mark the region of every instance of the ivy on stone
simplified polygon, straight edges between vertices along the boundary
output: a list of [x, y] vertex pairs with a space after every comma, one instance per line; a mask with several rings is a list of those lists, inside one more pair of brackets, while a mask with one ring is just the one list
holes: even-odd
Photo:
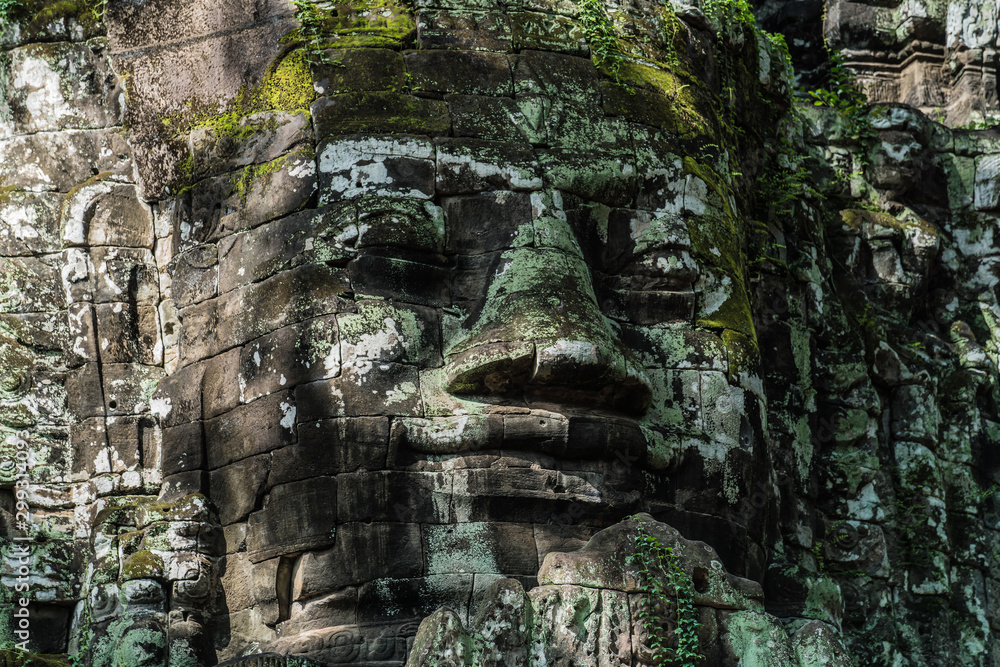
[[0, 28], [4, 28], [7, 24], [11, 22], [14, 15], [21, 7], [21, 0], [0, 0]]
[[600, 67], [605, 67], [619, 82], [619, 73], [623, 57], [618, 38], [613, 24], [601, 0], [577, 0], [577, 5], [580, 10], [580, 19], [596, 65]]
[[[637, 533], [635, 539], [635, 553], [627, 557], [627, 562], [637, 567], [639, 577], [649, 597], [645, 600], [640, 613], [640, 619], [649, 636], [650, 646], [656, 653], [657, 664], [670, 664], [682, 667], [695, 667], [697, 661], [703, 657], [699, 651], [698, 620], [693, 598], [693, 580], [681, 567], [678, 558], [672, 548], [664, 546], [657, 538], [646, 531], [644, 522], [638, 520]], [[673, 591], [677, 620], [674, 632], [677, 642], [674, 660], [668, 660], [665, 651], [671, 648], [667, 646], [661, 632], [664, 620], [657, 611], [669, 602], [671, 589]]]

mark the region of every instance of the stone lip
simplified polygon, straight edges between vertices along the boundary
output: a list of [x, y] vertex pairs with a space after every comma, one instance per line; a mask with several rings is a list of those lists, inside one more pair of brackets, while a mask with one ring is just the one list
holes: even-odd
[[549, 409], [500, 406], [490, 406], [488, 414], [466, 415], [430, 418], [399, 418], [393, 431], [398, 443], [420, 454], [465, 454], [478, 451], [503, 450], [531, 451], [568, 459], [616, 460], [641, 465], [647, 457], [647, 440], [638, 420], [621, 415], [553, 406]]
[[540, 586], [566, 584], [594, 588], [610, 589], [630, 593], [644, 592], [646, 588], [638, 571], [630, 556], [636, 553], [635, 545], [641, 530], [657, 539], [661, 545], [674, 552], [680, 570], [692, 579], [694, 590], [693, 601], [695, 605], [729, 610], [744, 609], [763, 610], [763, 589], [759, 583], [727, 573], [715, 550], [706, 543], [684, 539], [676, 528], [655, 520], [650, 514], [640, 513], [594, 535], [582, 549], [567, 553], [549, 553], [544, 559], [537, 576]]

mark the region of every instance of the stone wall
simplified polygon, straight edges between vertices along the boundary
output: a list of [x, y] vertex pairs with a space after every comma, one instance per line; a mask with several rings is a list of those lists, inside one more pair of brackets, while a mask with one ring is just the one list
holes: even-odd
[[[457, 650], [461, 664], [517, 664], [531, 655], [590, 664], [653, 664], [682, 652], [681, 592], [667, 594], [657, 630], [645, 627], [639, 610], [651, 586], [631, 548], [640, 511], [659, 543], [681, 555], [671, 585], [688, 580], [703, 664], [991, 664], [997, 624], [997, 470], [1000, 309], [997, 300], [998, 134], [950, 129], [899, 103], [849, 114], [795, 103], [782, 47], [731, 4], [607, 3], [605, 25], [584, 5], [548, 1], [303, 4], [155, 2], [23, 6], [0, 34], [0, 341], [5, 625], [0, 640], [15, 640], [20, 545], [29, 544], [31, 651], [75, 654], [86, 665], [209, 665], [262, 652], [359, 665], [437, 664]], [[806, 1], [799, 12], [762, 6], [765, 24], [794, 22], [792, 53], [800, 62], [823, 29], [831, 44], [868, 53], [900, 9], [835, 2], [822, 19]], [[890, 44], [938, 43], [934, 26], [964, 13], [909, 20]], [[889, 86], [872, 90], [878, 98], [933, 108]], [[528, 633], [497, 631], [514, 612], [532, 618]], [[949, 111], [956, 119], [994, 104], [986, 97]], [[612, 24], [620, 55], [594, 46]], [[957, 83], [939, 78], [917, 90], [940, 95]], [[18, 499], [30, 506], [29, 525], [18, 524]]]
[[841, 53], [873, 102], [897, 102], [914, 106], [936, 120], [953, 126], [993, 124], [1000, 111], [997, 89], [998, 10], [996, 3], [989, 0], [864, 0], [859, 2], [847, 0], [800, 0], [793, 2], [764, 0], [759, 12], [763, 25], [786, 35], [804, 83], [812, 87], [822, 83], [825, 60], [824, 45]]

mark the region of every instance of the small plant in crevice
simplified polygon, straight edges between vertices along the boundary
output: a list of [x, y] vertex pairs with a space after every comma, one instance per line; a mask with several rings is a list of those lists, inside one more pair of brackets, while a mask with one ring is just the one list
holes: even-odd
[[310, 51], [317, 51], [322, 47], [323, 39], [323, 29], [326, 22], [329, 17], [327, 12], [319, 7], [313, 0], [291, 0], [291, 4], [295, 7], [295, 17], [300, 22], [301, 26], [296, 35]]
[[105, 18], [107, 7], [107, 0], [94, 0], [93, 5], [91, 9], [94, 21], [98, 23], [103, 23]]
[[868, 97], [857, 81], [857, 76], [847, 65], [842, 54], [835, 51], [830, 54], [830, 87], [807, 91], [815, 106], [824, 106], [835, 110], [844, 122], [848, 136], [867, 147], [877, 138], [877, 132], [872, 123]]
[[[777, 38], [759, 27], [748, 0], [704, 0], [702, 6], [704, 13], [718, 29], [715, 39], [714, 52], [718, 67], [721, 87], [720, 96], [724, 109], [728, 109], [730, 115], [734, 113], [734, 106], [737, 96], [739, 62], [727, 47], [728, 37], [735, 30], [746, 30], [754, 36], [760, 35], [774, 44]], [[783, 52], [788, 52], [786, 46]], [[785, 43], [781, 38], [780, 43]]]
[[22, 656], [27, 653], [16, 643], [12, 640], [8, 640], [0, 643], [0, 651], [5, 652], [13, 652], [17, 656]]
[[[655, 653], [656, 664], [694, 667], [703, 656], [699, 653], [698, 620], [694, 600], [694, 588], [691, 576], [684, 572], [673, 549], [665, 546], [654, 536], [647, 531], [643, 522], [639, 521], [635, 541], [635, 553], [627, 557], [626, 562], [636, 566], [639, 577], [648, 595], [640, 612], [640, 620], [649, 637], [649, 646]], [[666, 645], [661, 631], [666, 621], [658, 612], [669, 603], [671, 589], [674, 594], [677, 620], [674, 632], [677, 642], [674, 660], [669, 660], [665, 651], [673, 648]]]
[[0, 29], [5, 28], [11, 21], [14, 15], [20, 10], [22, 5], [21, 0], [0, 0]]
[[[966, 123], [954, 127], [955, 130], [972, 131], [977, 131], [993, 129], [1000, 127], [1000, 117], [991, 116], [978, 120], [971, 120]], [[937, 110], [935, 121], [941, 124], [945, 124], [945, 116], [941, 110]]]
[[620, 85], [621, 83], [619, 75], [623, 59], [623, 55], [615, 27], [607, 13], [604, 4], [601, 0], [575, 0], [580, 11], [579, 18], [583, 26], [585, 37], [590, 48], [596, 65], [600, 67], [606, 67]]

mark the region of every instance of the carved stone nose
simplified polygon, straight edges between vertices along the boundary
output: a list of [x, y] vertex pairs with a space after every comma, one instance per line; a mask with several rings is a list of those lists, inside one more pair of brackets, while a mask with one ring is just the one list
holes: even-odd
[[649, 379], [641, 366], [616, 344], [610, 348], [601, 346], [589, 340], [560, 339], [545, 347], [536, 344], [533, 372], [526, 386], [527, 393], [558, 398], [577, 403], [594, 403], [630, 413], [642, 414], [649, 406], [652, 394]]
[[491, 283], [481, 311], [468, 334], [450, 348], [445, 369], [446, 390], [457, 395], [481, 397], [500, 396], [526, 396], [529, 400], [618, 410], [641, 415], [649, 406], [652, 394], [650, 382], [638, 361], [622, 344], [597, 305], [588, 268], [580, 254], [549, 248], [517, 248], [507, 251]]
[[449, 359], [446, 369], [447, 390], [456, 395], [482, 397], [497, 396], [510, 397], [521, 396], [554, 403], [613, 409], [632, 414], [642, 414], [649, 406], [652, 394], [648, 377], [642, 368], [625, 351], [585, 339], [564, 338], [546, 341], [496, 342], [474, 345]]

